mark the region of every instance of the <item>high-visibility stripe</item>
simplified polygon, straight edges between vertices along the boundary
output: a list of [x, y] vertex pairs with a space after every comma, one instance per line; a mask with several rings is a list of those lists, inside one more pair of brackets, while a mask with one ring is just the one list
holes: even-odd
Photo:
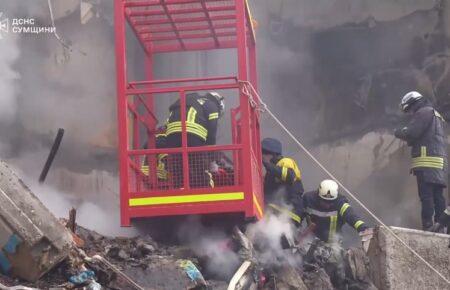
[[253, 201], [259, 214], [262, 218], [263, 215], [263, 212], [258, 200], [255, 194], [253, 194]]
[[342, 217], [348, 208], [349, 206], [350, 208], [350, 204], [346, 203], [344, 203], [341, 208], [340, 210], [340, 214]]
[[177, 204], [206, 202], [223, 201], [244, 200], [244, 192], [230, 192], [228, 193], [201, 194], [190, 195], [168, 196], [153, 197], [137, 198], [133, 198], [129, 199], [129, 206], [133, 207], [135, 206], [156, 205]]
[[195, 120], [197, 112], [195, 108], [191, 107], [190, 108], [187, 115], [187, 122], [194, 123], [195, 123]]
[[[206, 140], [208, 133], [207, 129], [205, 129], [202, 125], [195, 123], [190, 122], [186, 122], [186, 129], [188, 133], [194, 134], [200, 137], [205, 140]], [[182, 125], [180, 121], [175, 121], [177, 122], [172, 122], [168, 124], [167, 123], [167, 127], [166, 134], [169, 135], [174, 133], [178, 133], [182, 132]]]
[[354, 227], [357, 231], [359, 227], [363, 224], [364, 224], [364, 222], [360, 220], [358, 220], [354, 225]]
[[444, 167], [444, 159], [443, 157], [431, 156], [427, 156], [427, 150], [426, 146], [421, 146], [420, 150], [421, 150], [420, 156], [412, 158], [412, 169], [420, 167], [430, 168], [443, 169]]
[[444, 164], [442, 163], [431, 162], [427, 162], [423, 161], [424, 162], [415, 162], [412, 164], [412, 168], [424, 167], [429, 168], [433, 168], [442, 169], [444, 168]]
[[[182, 126], [181, 122], [179, 121], [175, 122], [173, 122], [168, 124], [167, 127], [167, 135], [174, 132], [181, 132]], [[186, 126], [187, 130], [192, 129], [198, 130], [199, 131], [203, 134], [207, 135], [207, 129], [202, 126], [202, 125], [195, 123], [190, 122], [186, 122]]]
[[212, 174], [209, 170], [206, 170], [205, 173], [208, 177], [209, 179], [209, 186], [212, 188], [216, 187], [215, 186], [214, 180]]
[[332, 241], [334, 237], [336, 232], [337, 222], [337, 215], [333, 215], [335, 216], [330, 216], [330, 223], [329, 232], [328, 241]]
[[434, 110], [434, 115], [439, 118], [443, 121], [445, 122], [445, 119], [443, 117], [438, 111]]
[[144, 175], [148, 176], [149, 174], [149, 166], [145, 165], [142, 165], [141, 167], [141, 171]]
[[209, 114], [208, 118], [209, 120], [218, 119], [219, 117], [219, 113], [212, 113], [210, 114]]
[[278, 211], [279, 212], [286, 214], [293, 220], [297, 222], [297, 223], [301, 223], [301, 217], [296, 214], [292, 212], [285, 208], [280, 207], [272, 203], [271, 202], [268, 206]]
[[282, 167], [282, 172], [281, 177], [282, 181], [286, 181], [287, 177], [288, 169], [287, 167]]
[[308, 207], [306, 210], [309, 214], [312, 214], [321, 217], [326, 217], [337, 216], [338, 212], [336, 211], [328, 211], [330, 212], [323, 211], [319, 211]]
[[156, 134], [155, 137], [157, 138], [162, 137], [166, 137], [166, 134], [164, 133], [159, 133], [161, 134]]
[[429, 163], [444, 164], [444, 159], [441, 157], [415, 157], [417, 158], [413, 158], [413, 163], [427, 162]]

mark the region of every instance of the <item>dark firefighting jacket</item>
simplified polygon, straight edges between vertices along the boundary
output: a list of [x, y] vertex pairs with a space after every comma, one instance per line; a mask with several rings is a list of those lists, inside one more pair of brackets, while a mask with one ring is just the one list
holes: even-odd
[[[205, 145], [216, 145], [216, 137], [219, 114], [219, 104], [213, 100], [199, 95], [199, 94], [194, 93], [186, 95], [186, 129], [188, 134], [194, 135], [205, 141]], [[180, 104], [180, 100], [178, 100], [169, 107], [170, 113], [168, 121], [166, 134], [168, 136], [175, 133], [181, 133], [182, 130]]]
[[[332, 242], [337, 240], [336, 233], [340, 233], [343, 225], [347, 223], [359, 232], [366, 230], [367, 228], [365, 224], [361, 219], [354, 211], [348, 202], [347, 198], [341, 195], [338, 195], [337, 199], [330, 201], [326, 201], [319, 197], [317, 189], [316, 191], [308, 192], [303, 195], [303, 208], [300, 213], [300, 216], [303, 221], [308, 216], [311, 223], [315, 224], [314, 233], [320, 240], [327, 242]], [[329, 204], [330, 208], [325, 208], [323, 205], [324, 202]]]
[[266, 170], [266, 174], [264, 180], [264, 191], [266, 204], [275, 203], [279, 201], [279, 197], [281, 197], [283, 202], [289, 205], [293, 205], [295, 210], [301, 208], [301, 197], [304, 191], [304, 190], [301, 178], [301, 173], [296, 162], [293, 159], [281, 156], [277, 156], [272, 159], [271, 162], [263, 162]]
[[414, 113], [408, 125], [396, 131], [396, 137], [406, 141], [411, 148], [412, 165], [411, 172], [415, 175], [420, 175], [424, 182], [435, 183], [446, 187], [447, 179], [447, 147], [444, 132], [444, 119], [432, 106], [427, 103], [420, 103], [414, 108], [413, 106]]

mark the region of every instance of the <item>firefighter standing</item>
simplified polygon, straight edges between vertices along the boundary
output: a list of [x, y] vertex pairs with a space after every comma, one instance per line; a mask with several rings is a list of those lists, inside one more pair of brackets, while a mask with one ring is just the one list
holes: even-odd
[[338, 289], [345, 289], [346, 279], [344, 261], [344, 252], [341, 246], [341, 241], [340, 236], [342, 226], [346, 223], [353, 227], [362, 236], [368, 234], [369, 230], [365, 224], [355, 213], [345, 196], [339, 195], [338, 190], [338, 184], [332, 180], [323, 180], [320, 184], [317, 190], [308, 192], [303, 195], [303, 207], [301, 211], [300, 217], [309, 221], [310, 227], [316, 238], [311, 245], [305, 257], [305, 265], [310, 264], [317, 264], [325, 269], [333, 284]]
[[295, 160], [282, 156], [282, 145], [279, 140], [271, 138], [266, 138], [262, 140], [262, 156], [263, 162], [266, 172], [264, 179], [264, 192], [266, 205], [279, 212], [287, 213], [292, 219], [298, 223], [300, 223], [300, 219], [298, 215], [283, 207], [284, 204], [293, 206], [295, 211], [301, 208], [301, 197], [304, 191], [303, 185], [301, 177], [301, 173]]
[[[210, 92], [203, 96], [197, 93], [186, 94], [186, 118], [187, 146], [194, 147], [200, 146], [215, 145], [218, 123], [219, 118], [223, 115], [225, 108], [224, 98], [216, 92]], [[211, 174], [209, 172], [210, 163], [214, 160], [213, 154], [207, 154], [203, 152], [189, 153], [190, 186], [195, 187], [205, 187], [212, 186]], [[180, 100], [178, 100], [169, 107], [170, 112], [167, 124], [167, 148], [176, 148], [182, 146], [182, 139], [181, 135], [182, 129], [180, 105]], [[174, 162], [173, 176], [175, 187], [179, 187], [183, 184], [182, 175], [182, 167], [181, 156], [178, 156], [177, 161]]]
[[419, 196], [421, 201], [422, 207], [421, 213], [423, 230], [430, 230], [433, 226], [433, 215], [436, 222], [445, 210], [445, 199], [443, 195], [443, 191], [446, 186], [447, 172], [447, 147], [444, 135], [444, 121], [442, 117], [432, 106], [429, 101], [419, 93], [414, 91], [406, 94], [402, 99], [400, 106], [403, 112], [412, 114], [412, 118], [407, 126], [395, 130], [395, 136], [407, 142], [411, 147], [412, 165], [411, 172], [416, 176]]

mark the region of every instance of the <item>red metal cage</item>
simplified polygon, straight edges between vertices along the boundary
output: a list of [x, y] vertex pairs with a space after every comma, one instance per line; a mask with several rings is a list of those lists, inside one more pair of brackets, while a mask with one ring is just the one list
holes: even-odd
[[[132, 218], [139, 217], [218, 213], [242, 213], [247, 217], [261, 218], [263, 214], [263, 201], [258, 101], [252, 98], [256, 91], [257, 83], [255, 36], [252, 17], [246, 0], [137, 0], [115, 0], [115, 22], [117, 81], [117, 95], [120, 178], [121, 224], [128, 227]], [[215, 90], [236, 91], [238, 105], [227, 112], [231, 123], [231, 143], [211, 146], [187, 147], [186, 119], [186, 93]], [[233, 49], [237, 54], [237, 75], [197, 78], [157, 80], [153, 79], [153, 62], [155, 54], [216, 49]], [[180, 99], [182, 132], [181, 146], [177, 148], [156, 148], [159, 121], [156, 115], [155, 98], [165, 94], [174, 94]], [[142, 81], [129, 81], [126, 67], [126, 21], [145, 51], [146, 80]], [[221, 169], [211, 174], [202, 164], [205, 154], [220, 160]], [[205, 182], [204, 173], [209, 174], [209, 181]], [[148, 147], [142, 149], [144, 139]]]

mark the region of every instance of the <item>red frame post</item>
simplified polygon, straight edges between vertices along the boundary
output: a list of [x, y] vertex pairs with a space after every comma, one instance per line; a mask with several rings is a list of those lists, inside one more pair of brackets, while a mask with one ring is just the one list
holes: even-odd
[[120, 191], [120, 196], [121, 224], [124, 226], [130, 226], [130, 217], [128, 209], [129, 191], [128, 168], [129, 168], [128, 155], [128, 131], [127, 108], [127, 101], [126, 88], [125, 86], [127, 82], [126, 67], [126, 41], [125, 18], [125, 10], [123, 1], [114, 1], [114, 6], [115, 20], [114, 24], [115, 28], [115, 46], [116, 54], [117, 98], [118, 133], [119, 169]]

